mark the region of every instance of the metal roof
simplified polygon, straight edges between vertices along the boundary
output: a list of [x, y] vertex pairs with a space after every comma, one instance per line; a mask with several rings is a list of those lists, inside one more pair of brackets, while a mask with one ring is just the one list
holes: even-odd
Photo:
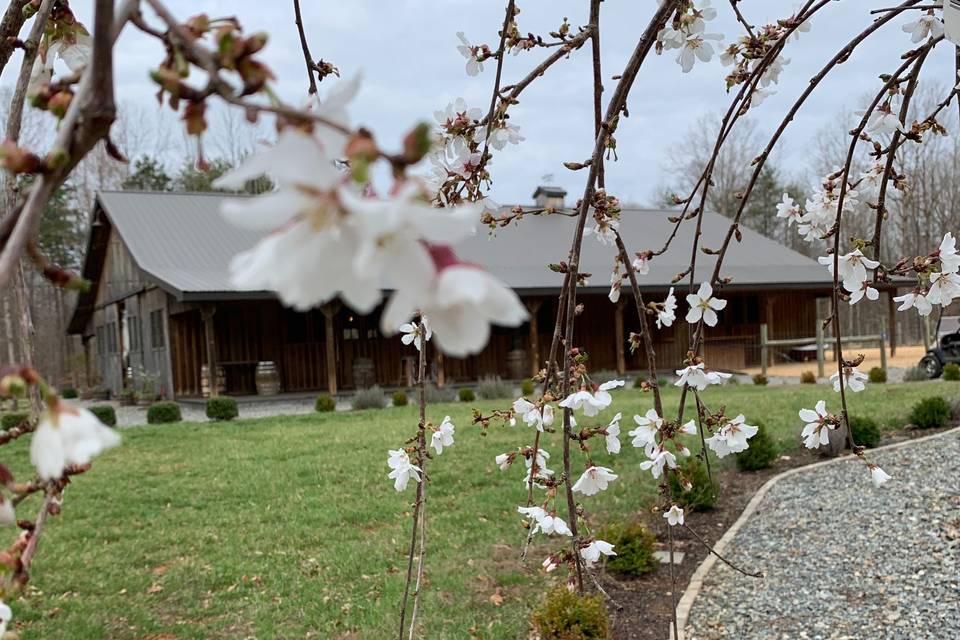
[[[187, 194], [160, 192], [109, 191], [98, 194], [98, 204], [146, 276], [181, 300], [209, 300], [272, 296], [269, 292], [240, 290], [231, 283], [227, 267], [234, 255], [254, 246], [263, 234], [232, 226], [220, 214], [221, 204], [227, 199], [245, 197], [228, 194]], [[455, 248], [461, 259], [481, 264], [515, 290], [530, 293], [551, 293], [561, 285], [562, 276], [547, 269], [547, 264], [566, 260], [575, 220], [565, 215], [531, 217], [491, 234], [484, 228]], [[816, 262], [753, 231], [742, 228], [743, 242], [730, 245], [721, 276], [733, 278], [730, 288], [829, 288], [831, 281], [828, 271]], [[675, 212], [627, 207], [622, 211], [620, 231], [631, 252], [659, 248], [674, 226], [666, 219]], [[663, 289], [688, 265], [695, 221], [684, 221], [668, 252], [650, 262], [650, 273], [640, 279], [643, 289]], [[585, 237], [580, 271], [594, 274], [586, 290], [607, 291], [614, 250], [590, 236]], [[703, 215], [701, 247], [719, 247], [731, 221], [715, 212]], [[698, 253], [698, 280], [709, 275], [717, 257]], [[102, 254], [89, 255], [84, 274], [99, 275], [99, 265], [89, 263], [102, 259]]]

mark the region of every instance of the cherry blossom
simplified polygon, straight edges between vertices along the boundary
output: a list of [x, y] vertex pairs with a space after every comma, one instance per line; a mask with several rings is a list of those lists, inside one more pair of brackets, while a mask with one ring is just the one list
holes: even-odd
[[665, 448], [663, 444], [648, 443], [645, 449], [645, 453], [650, 460], [642, 461], [640, 466], [642, 470], [650, 470], [654, 478], [658, 478], [663, 474], [664, 466], [675, 469], [677, 465], [676, 460], [676, 456]]
[[448, 133], [455, 134], [463, 133], [467, 128], [482, 118], [483, 114], [482, 110], [478, 107], [469, 108], [463, 98], [457, 98], [454, 102], [449, 104], [444, 110], [438, 110], [434, 112], [435, 118], [440, 125], [442, 129]]
[[479, 127], [476, 132], [476, 139], [480, 141], [488, 141], [491, 146], [498, 150], [502, 150], [509, 144], [516, 145], [525, 140], [524, 136], [520, 134], [520, 130], [517, 126], [510, 124], [504, 120], [499, 122], [489, 133], [489, 138], [487, 138], [487, 127]]
[[521, 416], [526, 424], [534, 427], [539, 431], [543, 431], [545, 426], [548, 427], [554, 423], [554, 410], [551, 404], [545, 404], [541, 407], [523, 398], [518, 398], [513, 405], [513, 409], [516, 414]]
[[690, 435], [697, 435], [697, 426], [695, 420], [690, 420], [681, 427], [680, 432]]
[[[859, 291], [867, 278], [867, 269], [876, 269], [880, 263], [865, 256], [859, 248], [849, 253], [840, 256], [837, 260], [839, 275], [845, 289], [851, 293]], [[834, 276], [834, 258], [830, 256], [822, 256], [817, 258], [820, 264], [827, 266], [829, 273]]]
[[892, 477], [884, 471], [878, 466], [873, 464], [869, 464], [868, 467], [870, 469], [871, 477], [874, 486], [878, 488], [892, 478]]
[[930, 285], [927, 296], [928, 301], [932, 304], [939, 304], [945, 307], [950, 305], [954, 298], [960, 297], [960, 276], [956, 273], [942, 273], [934, 272], [930, 274]]
[[911, 34], [911, 42], [918, 43], [930, 37], [937, 38], [944, 34], [944, 27], [943, 22], [931, 12], [921, 15], [916, 21], [903, 25], [902, 30], [907, 33]]
[[746, 450], [749, 446], [747, 441], [757, 433], [758, 427], [745, 424], [745, 416], [740, 414], [728, 422], [712, 436], [706, 440], [707, 445], [714, 451], [718, 458], [722, 458], [731, 453], [737, 453]]
[[829, 443], [829, 429], [835, 429], [839, 421], [826, 410], [825, 401], [821, 400], [816, 403], [814, 410], [804, 409], [799, 410], [799, 417], [806, 424], [801, 433], [806, 448], [812, 449]]
[[502, 453], [496, 456], [495, 459], [495, 463], [497, 464], [501, 471], [506, 471], [509, 467], [513, 459], [513, 454]]
[[[553, 471], [547, 468], [547, 462], [550, 457], [550, 453], [541, 448], [538, 448], [536, 457], [537, 459], [537, 467], [538, 473], [547, 476], [553, 475]], [[528, 469], [532, 468], [532, 461], [530, 457], [525, 457], [525, 464]]]
[[530, 518], [535, 524], [532, 533], [542, 532], [546, 535], [551, 535], [555, 534], [560, 535], [571, 536], [572, 533], [565, 521], [554, 514], [548, 513], [541, 507], [534, 506], [530, 507], [518, 506], [518, 512]]
[[648, 275], [650, 270], [650, 258], [648, 254], [644, 254], [636, 257], [632, 262], [632, 266], [637, 276]]
[[402, 343], [406, 345], [414, 344], [418, 351], [422, 350], [422, 346], [425, 341], [429, 341], [432, 336], [432, 332], [426, 317], [422, 315], [419, 323], [407, 323], [403, 324], [399, 327], [399, 331], [404, 334], [401, 339]]
[[477, 76], [483, 69], [483, 62], [480, 57], [486, 46], [473, 46], [466, 38], [464, 32], [457, 32], [457, 36], [461, 43], [457, 48], [460, 53], [466, 60], [466, 71], [469, 76]]
[[582, 410], [585, 417], [594, 417], [601, 411], [609, 407], [612, 402], [612, 397], [608, 391], [614, 388], [624, 386], [624, 380], [612, 380], [599, 385], [593, 393], [584, 387], [566, 397], [559, 405], [572, 410]]
[[723, 380], [731, 378], [732, 374], [715, 371], [707, 371], [703, 362], [675, 371], [679, 378], [673, 385], [681, 387], [685, 384], [698, 390], [702, 391], [712, 384], [722, 384]]
[[[899, 116], [895, 113], [892, 105], [888, 103], [879, 105], [870, 115], [865, 129], [868, 134], [875, 135], [884, 135], [891, 134], [897, 131], [904, 133], [906, 132]], [[858, 116], [862, 116], [864, 112], [856, 112]]]
[[849, 302], [850, 306], [855, 304], [865, 297], [869, 300], [874, 301], [879, 300], [879, 291], [873, 287], [865, 280], [856, 291], [851, 292]]
[[606, 449], [609, 454], [616, 454], [620, 452], [621, 444], [619, 439], [620, 431], [620, 427], [619, 423], [622, 418], [622, 413], [618, 412], [610, 422], [606, 428], [605, 441], [605, 445]]
[[478, 353], [488, 342], [491, 323], [511, 327], [519, 326], [528, 318], [526, 309], [514, 291], [476, 265], [461, 262], [448, 246], [430, 246], [429, 250], [435, 266], [435, 276], [426, 282], [411, 281], [395, 292], [384, 309], [381, 322], [381, 330], [388, 335], [398, 326], [418, 311], [429, 318], [436, 342], [443, 352], [454, 357], [462, 357]]
[[677, 59], [684, 73], [691, 71], [697, 59], [703, 62], [709, 62], [712, 58], [715, 52], [713, 46], [708, 40], [720, 41], [724, 38], [721, 34], [709, 33], [703, 33], [703, 27], [701, 26], [699, 31], [691, 30], [686, 36]]
[[677, 302], [674, 293], [674, 287], [671, 287], [666, 298], [662, 304], [658, 307], [656, 323], [658, 328], [662, 328], [663, 326], [670, 327], [675, 320], [675, 311], [677, 307]]
[[611, 287], [607, 297], [612, 303], [616, 303], [620, 300], [622, 281], [622, 275], [620, 272], [620, 263], [618, 260], [615, 264], [610, 276]]
[[725, 308], [727, 304], [726, 300], [718, 299], [713, 296], [713, 287], [707, 282], [703, 282], [700, 286], [697, 293], [687, 295], [686, 299], [690, 309], [686, 316], [687, 322], [693, 324], [697, 323], [702, 319], [704, 323], [711, 327], [715, 327], [718, 321], [718, 317], [716, 312]]
[[799, 205], [785, 192], [782, 197], [782, 201], [776, 206], [776, 216], [787, 221], [788, 226], [796, 222], [799, 223], [802, 218], [803, 213]]
[[555, 570], [559, 566], [556, 556], [550, 555], [543, 561], [542, 566], [547, 573], [551, 572]]
[[915, 307], [920, 316], [928, 316], [932, 313], [933, 306], [927, 297], [927, 291], [918, 288], [904, 295], [893, 297], [894, 301], [902, 302], [897, 311], [904, 311]]
[[580, 554], [588, 568], [593, 566], [599, 560], [601, 555], [608, 556], [613, 556], [618, 555], [613, 551], [614, 546], [606, 541], [600, 540], [594, 540], [584, 547], [580, 549]]
[[956, 241], [951, 232], [947, 232], [944, 236], [937, 252], [937, 256], [941, 262], [941, 271], [948, 273], [956, 273], [960, 268], [960, 256], [956, 249]]
[[644, 416], [634, 415], [634, 420], [638, 427], [627, 434], [633, 438], [632, 445], [638, 448], [654, 443], [659, 430], [663, 424], [663, 420], [655, 410], [650, 408]]
[[[852, 391], [856, 392], [863, 391], [865, 387], [864, 381], [868, 380], [868, 375], [861, 372], [855, 367], [844, 366], [843, 371], [843, 385]], [[841, 377], [839, 372], [835, 372], [830, 379], [833, 383], [834, 390], [838, 393], [841, 389]]]
[[619, 227], [619, 221], [611, 218], [603, 218], [602, 220], [596, 221], [593, 227], [588, 227], [584, 229], [584, 236], [594, 235], [602, 245], [611, 245], [615, 243], [616, 237], [616, 232]]
[[478, 150], [471, 150], [470, 146], [461, 138], [455, 138], [447, 148], [450, 156], [449, 160], [445, 163], [445, 168], [451, 172], [460, 176], [465, 179], [469, 179], [480, 166], [482, 161], [482, 153]]
[[455, 427], [451, 421], [450, 416], [445, 416], [442, 422], [433, 433], [431, 437], [431, 445], [436, 451], [438, 455], [442, 454], [444, 447], [448, 447], [454, 444], [454, 437]]
[[587, 496], [592, 496], [608, 487], [608, 483], [613, 481], [618, 477], [611, 469], [604, 467], [591, 466], [585, 471], [573, 486], [572, 491], [582, 493]]
[[669, 526], [684, 525], [684, 510], [676, 505], [672, 505], [670, 509], [663, 514], [663, 516], [668, 522]]
[[42, 414], [32, 437], [30, 452], [30, 459], [40, 477], [45, 480], [59, 479], [63, 474], [66, 467], [87, 464], [97, 455], [120, 444], [121, 438], [114, 430], [102, 424], [96, 416], [86, 409], [78, 407], [63, 401], [58, 401]]
[[401, 492], [405, 490], [411, 477], [416, 483], [421, 481], [420, 468], [412, 464], [406, 451], [402, 449], [398, 450], [390, 450], [387, 464], [392, 469], [387, 478], [394, 479], [394, 487], [397, 492]]

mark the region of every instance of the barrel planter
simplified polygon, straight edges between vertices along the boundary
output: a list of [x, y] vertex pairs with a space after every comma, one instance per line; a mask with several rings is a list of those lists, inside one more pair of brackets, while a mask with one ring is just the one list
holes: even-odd
[[279, 371], [274, 361], [259, 361], [256, 367], [255, 376], [255, 382], [258, 395], [276, 395], [280, 393], [281, 388]]
[[[211, 385], [209, 369], [208, 365], [201, 365], [201, 389], [203, 398], [210, 398]], [[223, 366], [217, 366], [216, 374], [216, 387], [218, 394], [224, 394], [226, 390], [225, 372]]]
[[520, 349], [514, 349], [507, 352], [506, 357], [507, 368], [509, 373], [509, 377], [514, 380], [524, 378], [529, 375], [530, 366], [526, 350]]
[[354, 388], [359, 389], [364, 389], [372, 387], [376, 384], [376, 380], [374, 363], [371, 358], [361, 357], [363, 358], [356, 358], [353, 363], [352, 369]]

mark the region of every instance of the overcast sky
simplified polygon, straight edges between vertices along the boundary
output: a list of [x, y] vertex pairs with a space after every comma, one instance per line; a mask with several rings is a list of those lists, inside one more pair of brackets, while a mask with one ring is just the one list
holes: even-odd
[[[493, 63], [477, 77], [466, 76], [455, 33], [462, 30], [473, 43], [496, 44], [504, 3], [496, 0], [302, 0], [304, 17], [314, 57], [333, 61], [345, 75], [363, 72], [364, 84], [355, 105], [356, 122], [372, 129], [385, 147], [398, 140], [408, 128], [459, 96], [486, 110], [493, 79]], [[523, 96], [510, 121], [520, 126], [527, 141], [497, 156], [492, 167], [494, 198], [502, 203], [526, 202], [545, 174], [574, 193], [582, 190], [583, 176], [563, 169], [561, 162], [585, 160], [592, 147], [589, 47], [585, 47], [554, 67]], [[620, 162], [608, 169], [608, 188], [626, 201], [649, 202], [657, 184], [663, 182], [662, 167], [674, 143], [703, 113], [719, 113], [729, 105], [724, 83], [725, 70], [718, 61], [698, 65], [691, 73], [683, 75], [670, 52], [648, 60], [630, 97], [630, 116], [617, 133]], [[807, 142], [845, 107], [854, 108], [859, 98], [881, 86], [877, 75], [894, 70], [912, 43], [900, 27], [914, 18], [903, 15], [884, 28], [823, 84], [794, 123], [779, 155], [788, 168], [800, 170], [806, 158]], [[811, 31], [786, 49], [791, 62], [781, 77], [778, 93], [754, 111], [762, 132], [770, 131], [820, 67], [854, 34], [870, 23], [869, 9], [897, 3], [884, 0], [839, 0], [814, 17]], [[212, 16], [237, 15], [247, 31], [264, 30], [272, 36], [264, 57], [277, 75], [280, 95], [296, 103], [305, 95], [306, 78], [290, 0], [170, 0], [171, 10], [184, 18], [202, 11]], [[609, 91], [655, 6], [655, 0], [607, 0], [603, 3], [602, 26], [606, 86]], [[157, 109], [147, 71], [161, 60], [162, 52], [157, 43], [128, 27], [118, 45], [116, 64], [120, 99], [150, 110]], [[520, 0], [520, 29], [546, 35], [567, 15], [573, 25], [586, 23], [587, 0]], [[758, 25], [793, 12], [795, 0], [746, 0], [740, 4], [748, 19]], [[924, 78], [944, 85], [953, 79], [952, 48], [942, 45], [924, 68]], [[506, 59], [504, 81], [508, 84], [525, 75], [546, 54], [535, 51]], [[732, 37], [737, 33], [728, 4], [715, 0], [721, 16], [706, 29]], [[90, 25], [90, 1], [75, 0], [71, 3], [79, 17]], [[8, 65], [2, 83], [12, 84], [15, 65]]]

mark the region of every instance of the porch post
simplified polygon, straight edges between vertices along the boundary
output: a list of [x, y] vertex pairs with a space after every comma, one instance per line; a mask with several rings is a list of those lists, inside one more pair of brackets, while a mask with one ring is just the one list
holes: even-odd
[[438, 388], [443, 388], [445, 384], [444, 358], [442, 353], [438, 349], [436, 357], [436, 383]]
[[888, 322], [890, 353], [891, 357], [895, 356], [897, 344], [896, 306], [894, 299], [896, 293], [896, 289], [891, 289], [887, 291], [888, 315]]
[[[764, 300], [764, 322], [767, 326], [768, 331], [774, 327], [774, 304], [776, 299], [776, 295], [768, 294]], [[773, 364], [773, 350], [767, 349], [767, 355], [764, 359], [763, 366], [764, 368]], [[769, 332], [766, 338], [767, 340], [771, 339]], [[765, 371], [763, 375], [767, 375]]]
[[216, 308], [213, 304], [201, 306], [201, 316], [203, 321], [207, 354], [208, 382], [210, 397], [213, 398], [218, 397], [219, 393], [218, 357], [216, 336], [214, 319]]
[[540, 356], [539, 333], [537, 314], [542, 304], [542, 300], [526, 300], [525, 305], [530, 313], [529, 330], [531, 375], [536, 376], [540, 370]]
[[625, 351], [624, 318], [624, 301], [620, 300], [614, 306], [616, 368], [618, 375], [622, 375], [626, 372]]
[[332, 396], [336, 395], [338, 390], [337, 381], [336, 358], [336, 336], [334, 326], [334, 319], [340, 308], [339, 302], [331, 302], [322, 306], [321, 310], [325, 318], [325, 363], [327, 375], [327, 388], [330, 395]]

